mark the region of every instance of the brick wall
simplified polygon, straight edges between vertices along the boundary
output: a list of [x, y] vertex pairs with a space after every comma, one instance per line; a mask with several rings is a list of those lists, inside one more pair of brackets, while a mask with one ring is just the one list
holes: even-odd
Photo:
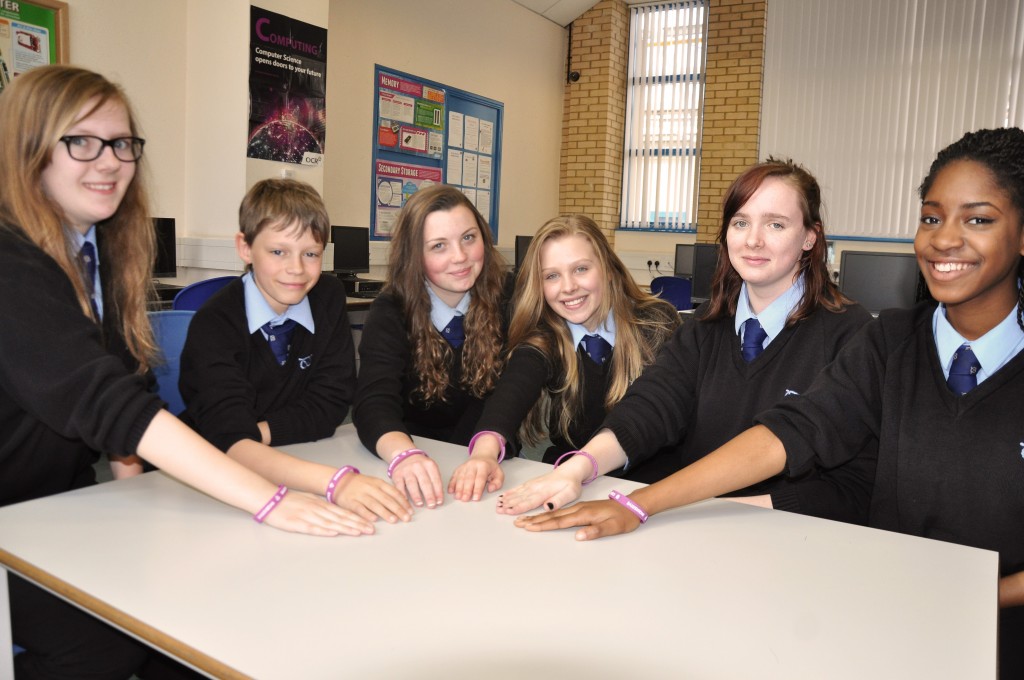
[[[560, 212], [583, 212], [594, 218], [614, 243], [614, 229], [619, 224], [628, 38], [628, 7], [623, 0], [603, 0], [571, 24], [570, 68], [580, 72], [580, 81], [567, 83], [564, 103], [559, 205]], [[709, 13], [707, 71], [698, 216], [698, 241], [712, 241], [718, 227], [721, 197], [735, 175], [745, 167], [757, 161], [766, 5], [767, 0], [711, 0]]]
[[582, 212], [593, 218], [612, 241], [619, 221], [626, 87], [626, 58], [629, 35], [628, 8], [623, 0], [603, 0], [572, 24], [569, 68], [580, 73], [579, 81], [566, 84], [564, 102], [559, 207], [561, 213]]
[[758, 160], [759, 131], [766, 6], [766, 0], [712, 0], [709, 15], [704, 116], [698, 211], [698, 242], [712, 242], [720, 225], [722, 197], [734, 177], [746, 167]]

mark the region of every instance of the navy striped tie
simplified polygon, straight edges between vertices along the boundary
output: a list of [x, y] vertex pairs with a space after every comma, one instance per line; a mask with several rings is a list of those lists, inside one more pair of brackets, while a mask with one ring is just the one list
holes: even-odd
[[464, 329], [464, 316], [457, 314], [451, 319], [442, 331], [443, 336], [453, 348], [459, 348], [463, 343], [465, 338]]
[[261, 328], [267, 336], [268, 342], [278, 364], [283, 366], [286, 362], [289, 354], [291, 340], [296, 324], [295, 320], [287, 319], [279, 325], [272, 326], [271, 322], [264, 324]]
[[980, 368], [980, 364], [968, 343], [964, 343], [954, 354], [947, 381], [948, 388], [958, 395], [966, 394], [977, 386], [977, 372]]
[[743, 323], [743, 339], [741, 347], [742, 356], [747, 363], [751, 362], [759, 356], [763, 351], [763, 343], [767, 336], [766, 333], [756, 318], [751, 318]]

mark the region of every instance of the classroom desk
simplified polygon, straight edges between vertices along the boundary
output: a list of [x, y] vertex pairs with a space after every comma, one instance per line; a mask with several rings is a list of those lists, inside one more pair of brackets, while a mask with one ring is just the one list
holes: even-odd
[[[995, 553], [716, 500], [660, 515], [631, 535], [578, 544], [569, 532], [533, 534], [514, 528], [510, 517], [495, 514], [493, 494], [478, 504], [447, 500], [439, 510], [420, 510], [409, 525], [380, 525], [375, 537], [325, 539], [288, 534], [255, 524], [248, 516], [156, 473], [0, 509], [0, 563], [215, 677], [300, 678], [740, 678], [993, 678], [995, 674], [997, 561]], [[345, 426], [330, 440], [286, 448], [294, 454], [336, 465], [353, 462], [366, 473], [383, 475], [385, 465], [361, 448], [351, 426]], [[419, 440], [438, 461], [445, 479], [466, 454], [464, 448]], [[505, 463], [506, 484], [522, 482], [548, 468], [519, 458]], [[585, 498], [604, 498], [613, 487], [626, 492], [638, 485], [602, 477], [585, 489]]]

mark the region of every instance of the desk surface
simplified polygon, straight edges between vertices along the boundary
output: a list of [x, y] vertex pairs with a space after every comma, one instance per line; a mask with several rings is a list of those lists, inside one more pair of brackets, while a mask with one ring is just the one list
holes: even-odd
[[[155, 472], [138, 477], [0, 509], [0, 562], [218, 677], [296, 678], [609, 677], [677, 678], [802, 677], [857, 678], [872, 677], [995, 678], [997, 559], [995, 553], [716, 500], [657, 516], [634, 534], [586, 543], [576, 543], [568, 531], [534, 535], [513, 527], [511, 518], [495, 514], [493, 495], [474, 505], [447, 500], [439, 510], [418, 512], [410, 525], [379, 525], [375, 537], [326, 539], [287, 534], [257, 524], [245, 515]], [[354, 463], [366, 473], [383, 475], [385, 465], [362, 449], [350, 425], [332, 439], [288, 448], [294, 454], [335, 465]], [[445, 479], [465, 455], [465, 448], [419, 441], [439, 462]], [[504, 463], [509, 485], [541, 473], [546, 466], [519, 459]], [[632, 490], [636, 484], [601, 477], [584, 491], [587, 498], [605, 497], [610, 489]]]

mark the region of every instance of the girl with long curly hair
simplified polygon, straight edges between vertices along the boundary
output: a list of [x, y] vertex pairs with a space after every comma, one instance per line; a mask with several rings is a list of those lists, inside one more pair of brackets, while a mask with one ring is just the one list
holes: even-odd
[[443, 490], [437, 464], [414, 444], [413, 437], [420, 436], [462, 445], [468, 444], [487, 395], [494, 389], [502, 370], [507, 324], [507, 301], [510, 293], [504, 260], [494, 246], [492, 234], [482, 215], [462, 192], [452, 186], [436, 185], [418, 190], [403, 207], [392, 234], [387, 285], [371, 306], [359, 345], [360, 365], [353, 419], [362, 443], [389, 464], [388, 472], [398, 488], [418, 506], [435, 507], [443, 502]]

